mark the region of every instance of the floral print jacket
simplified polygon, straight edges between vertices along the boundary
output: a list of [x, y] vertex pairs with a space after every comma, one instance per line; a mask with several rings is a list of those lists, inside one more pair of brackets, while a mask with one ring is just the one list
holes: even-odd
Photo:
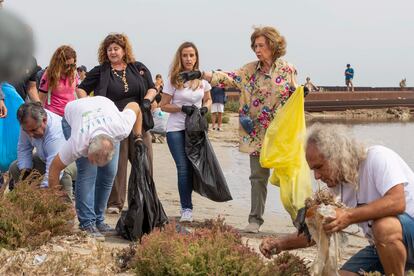
[[290, 95], [291, 87], [297, 87], [295, 78], [296, 72], [295, 67], [284, 60], [279, 58], [272, 65], [268, 73], [264, 73], [261, 69], [261, 65], [259, 61], [248, 63], [238, 70], [233, 72], [213, 71], [211, 85], [226, 88], [232, 87], [237, 88], [241, 91], [240, 100], [240, 108], [239, 113], [240, 117], [248, 116], [252, 119], [253, 125], [253, 130], [248, 134], [240, 124], [239, 127], [240, 151], [248, 153], [254, 156], [259, 156], [266, 130], [274, 117], [277, 111], [288, 99]]

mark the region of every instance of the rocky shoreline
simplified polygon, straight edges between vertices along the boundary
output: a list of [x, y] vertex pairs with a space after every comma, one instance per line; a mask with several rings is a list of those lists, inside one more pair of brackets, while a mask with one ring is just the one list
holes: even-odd
[[410, 111], [410, 108], [404, 107], [389, 107], [391, 108], [371, 109], [357, 109], [341, 111], [334, 111], [312, 112], [306, 112], [306, 121], [310, 122], [322, 119], [323, 120], [327, 119], [338, 120], [346, 120], [381, 121], [409, 121], [413, 119], [413, 115]]

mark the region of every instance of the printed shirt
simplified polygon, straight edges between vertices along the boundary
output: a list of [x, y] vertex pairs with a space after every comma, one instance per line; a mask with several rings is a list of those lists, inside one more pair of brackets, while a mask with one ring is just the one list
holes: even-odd
[[296, 70], [294, 66], [282, 59], [277, 59], [270, 68], [269, 73], [264, 73], [261, 69], [261, 64], [257, 61], [246, 64], [240, 69], [233, 72], [229, 72], [217, 71], [213, 72], [211, 84], [217, 86], [224, 88], [235, 87], [241, 91], [239, 116], [249, 116], [253, 121], [253, 130], [249, 135], [240, 125], [239, 128], [240, 151], [248, 153], [254, 156], [259, 156], [266, 130], [274, 117], [277, 111], [288, 99], [290, 95], [290, 86], [296, 86], [295, 78]]

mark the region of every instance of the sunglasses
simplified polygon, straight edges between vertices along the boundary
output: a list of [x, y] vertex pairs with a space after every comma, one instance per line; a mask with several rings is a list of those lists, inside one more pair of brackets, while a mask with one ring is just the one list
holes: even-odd
[[71, 63], [73, 64], [65, 64], [65, 68], [72, 68], [70, 69], [75, 68], [76, 68], [76, 63]]

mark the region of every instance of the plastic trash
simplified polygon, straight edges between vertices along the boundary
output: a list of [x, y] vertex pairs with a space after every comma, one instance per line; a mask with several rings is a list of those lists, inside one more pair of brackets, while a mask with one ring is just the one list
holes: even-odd
[[299, 86], [296, 90], [285, 104], [276, 114], [275, 118], [271, 122], [266, 132], [261, 150], [260, 159], [261, 166], [265, 168], [273, 168], [273, 172], [269, 180], [272, 184], [280, 187], [280, 195], [282, 203], [287, 212], [291, 215], [292, 221], [296, 218], [298, 210], [304, 206], [304, 202], [306, 198], [311, 196], [312, 190], [310, 174], [310, 170], [306, 161], [304, 149], [304, 145], [306, 133], [304, 106], [304, 88]]
[[193, 178], [193, 190], [203, 196], [217, 202], [222, 202], [232, 200], [232, 198], [226, 180], [207, 135], [208, 124], [204, 116], [200, 115], [200, 111], [197, 107], [191, 116], [186, 116], [185, 127], [186, 125], [185, 136], [185, 149], [187, 156], [191, 163], [194, 169]]
[[168, 222], [168, 218], [158, 197], [154, 182], [151, 176], [147, 155], [147, 149], [144, 144], [140, 143], [135, 145], [135, 155], [132, 163], [130, 176], [128, 186], [128, 210], [121, 213], [121, 216], [116, 225], [116, 230], [120, 235], [126, 239], [134, 241], [139, 239], [145, 234], [149, 234], [155, 227], [161, 227]]
[[40, 265], [47, 259], [47, 255], [45, 254], [43, 255], [35, 255], [34, 259], [33, 260], [33, 265]]
[[162, 134], [165, 134], [166, 132], [166, 128], [169, 115], [169, 113], [163, 111], [159, 108], [155, 108], [152, 113], [154, 122], [154, 126], [152, 130], [151, 128], [151, 132]]
[[316, 257], [311, 266], [312, 275], [319, 275], [324, 276], [339, 275], [338, 271], [340, 267], [341, 250], [343, 247], [343, 242], [342, 233], [335, 233], [331, 235], [327, 235], [323, 229], [323, 225], [326, 218], [336, 218], [335, 206], [322, 204], [310, 208], [306, 214], [306, 224], [312, 237], [316, 244], [318, 250]]

